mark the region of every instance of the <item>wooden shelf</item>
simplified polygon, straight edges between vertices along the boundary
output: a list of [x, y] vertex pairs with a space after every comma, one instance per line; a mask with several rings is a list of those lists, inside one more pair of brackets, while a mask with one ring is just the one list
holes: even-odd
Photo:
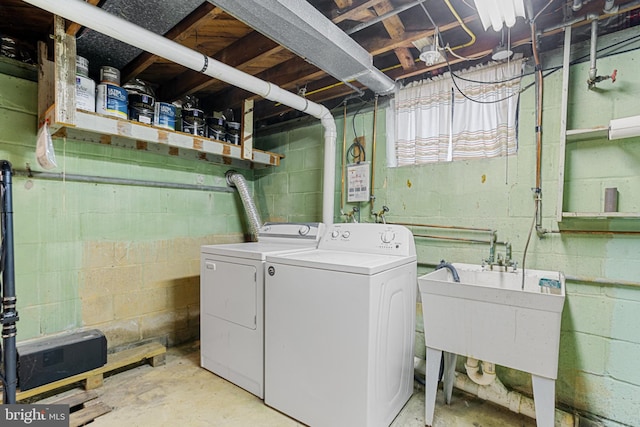
[[38, 116], [40, 125], [46, 121], [49, 125], [53, 136], [126, 148], [147, 151], [195, 160], [202, 160], [242, 168], [278, 166], [284, 155], [253, 149], [253, 101], [247, 99], [243, 107], [243, 117], [240, 135], [240, 145], [234, 145], [226, 142], [161, 128], [137, 122], [76, 109], [76, 42], [75, 37], [66, 33], [64, 19], [56, 16], [54, 20], [54, 62], [48, 59], [47, 45], [43, 42], [38, 43]]
[[204, 160], [241, 167], [245, 166], [249, 163], [266, 166], [276, 166], [280, 164], [281, 155], [255, 149], [251, 150], [251, 159], [243, 159], [243, 147], [225, 142], [161, 128], [137, 122], [80, 110], [75, 111], [75, 124], [60, 123], [55, 121], [55, 104], [46, 111], [45, 118], [50, 124], [52, 136], [57, 137], [66, 137], [70, 139], [170, 155], [191, 159]]

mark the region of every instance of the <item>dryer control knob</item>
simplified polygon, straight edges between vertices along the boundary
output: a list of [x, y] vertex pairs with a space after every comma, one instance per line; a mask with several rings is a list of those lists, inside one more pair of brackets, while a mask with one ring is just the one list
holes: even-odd
[[349, 231], [345, 231], [342, 233], [342, 237], [346, 239], [350, 237], [350, 233]]
[[337, 238], [339, 236], [339, 232], [338, 230], [334, 230], [333, 232], [332, 230], [331, 237], [333, 238]]
[[386, 231], [382, 233], [381, 238], [382, 242], [385, 243], [389, 243], [395, 239], [395, 233], [392, 231]]
[[298, 232], [301, 236], [305, 236], [309, 233], [310, 229], [310, 226], [306, 224], [302, 226], [301, 226]]

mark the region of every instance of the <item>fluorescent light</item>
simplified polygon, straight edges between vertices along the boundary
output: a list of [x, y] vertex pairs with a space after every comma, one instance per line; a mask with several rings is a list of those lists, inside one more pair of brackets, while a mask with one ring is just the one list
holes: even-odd
[[514, 26], [518, 16], [525, 17], [525, 10], [523, 0], [474, 0], [478, 14], [485, 30], [492, 26], [495, 31], [499, 31], [503, 28], [503, 23], [510, 27]]

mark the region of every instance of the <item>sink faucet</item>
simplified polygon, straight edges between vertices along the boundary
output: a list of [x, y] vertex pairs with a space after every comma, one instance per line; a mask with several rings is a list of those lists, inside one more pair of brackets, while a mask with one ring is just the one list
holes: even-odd
[[504, 259], [501, 253], [496, 254], [495, 249], [495, 243], [492, 238], [490, 245], [490, 253], [488, 258], [483, 261], [482, 265], [488, 265], [490, 269], [493, 269], [493, 266], [505, 267], [505, 269], [511, 267], [515, 273], [517, 267], [517, 261], [514, 260], [512, 256], [512, 246], [510, 242], [504, 242], [505, 248], [505, 252]]

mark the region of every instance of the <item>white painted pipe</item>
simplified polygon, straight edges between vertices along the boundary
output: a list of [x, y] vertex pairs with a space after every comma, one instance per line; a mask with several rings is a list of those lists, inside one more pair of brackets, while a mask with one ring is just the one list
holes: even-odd
[[480, 367], [479, 360], [468, 356], [465, 366], [466, 371], [469, 378], [474, 382], [479, 385], [485, 386], [490, 384], [496, 380], [495, 364], [490, 362], [482, 361], [482, 372], [480, 372]]
[[[534, 400], [515, 391], [509, 391], [497, 377], [489, 386], [482, 386], [475, 383], [467, 376], [456, 372], [455, 387], [459, 389], [483, 399], [507, 408], [515, 413], [520, 413], [531, 418], [536, 419]], [[576, 421], [573, 414], [556, 409], [555, 412], [555, 427], [574, 427]]]
[[597, 61], [597, 48], [598, 26], [598, 20], [597, 16], [594, 16], [591, 23], [591, 30], [590, 53], [590, 60], [589, 81], [594, 82], [597, 76], [596, 59]]
[[104, 11], [81, 0], [24, 0], [28, 3], [133, 46], [216, 79], [221, 80], [270, 100], [280, 103], [320, 119], [325, 131], [323, 186], [323, 223], [332, 224], [334, 215], [335, 157], [337, 131], [334, 118], [326, 107], [308, 100], [270, 83], [238, 70], [225, 64]]

